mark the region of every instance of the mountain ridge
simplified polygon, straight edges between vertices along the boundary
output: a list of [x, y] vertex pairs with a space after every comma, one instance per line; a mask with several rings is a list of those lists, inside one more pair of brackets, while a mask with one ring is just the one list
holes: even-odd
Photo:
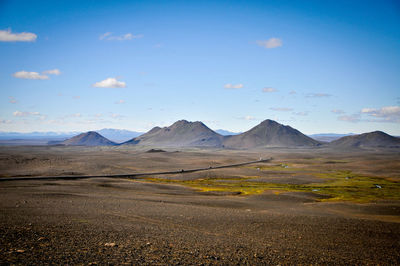
[[292, 128], [293, 127], [283, 125], [273, 120], [267, 119], [256, 126], [245, 132], [238, 135], [228, 136], [224, 142], [224, 146], [230, 148], [249, 149], [267, 147], [280, 147], [319, 146], [321, 143], [305, 135], [296, 129]]
[[392, 136], [384, 132], [380, 131], [375, 131], [356, 135], [346, 136], [333, 141], [328, 144], [332, 147], [341, 148], [360, 148], [367, 147], [365, 148], [372, 147], [385, 147], [389, 148], [394, 147], [400, 147], [400, 138]]
[[61, 142], [60, 144], [70, 146], [108, 146], [117, 145], [116, 143], [111, 141], [104, 137], [100, 134], [94, 131], [89, 131], [85, 133], [82, 133], [73, 137]]
[[178, 120], [170, 126], [161, 128], [162, 127], [155, 127], [146, 133], [121, 144], [136, 145], [141, 145], [152, 146], [156, 145], [161, 146], [174, 146], [179, 147], [183, 146], [202, 147], [222, 147], [223, 136], [213, 131], [200, 121], [190, 122], [186, 120]]

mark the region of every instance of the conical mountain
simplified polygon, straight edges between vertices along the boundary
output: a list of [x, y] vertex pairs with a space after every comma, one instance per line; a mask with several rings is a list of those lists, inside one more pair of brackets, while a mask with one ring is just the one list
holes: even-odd
[[111, 141], [94, 131], [88, 131], [90, 132], [82, 133], [64, 141], [60, 144], [76, 146], [78, 145], [83, 146], [106, 146], [115, 145], [117, 144]]
[[223, 137], [209, 128], [201, 122], [191, 122], [184, 120], [180, 120], [168, 127], [156, 127], [148, 132], [123, 144], [131, 144], [151, 146], [178, 147], [186, 146], [191, 147], [201, 146], [202, 147], [221, 147], [222, 143]]
[[284, 147], [307, 146], [317, 146], [321, 144], [319, 142], [303, 134], [299, 131], [291, 127], [280, 124], [275, 121], [267, 119], [251, 129], [241, 134], [233, 136], [228, 136], [223, 143], [224, 146], [230, 148], [246, 149], [250, 149], [268, 147]]
[[337, 140], [333, 141], [329, 144], [332, 147], [346, 148], [363, 147], [388, 147], [386, 148], [395, 147], [400, 147], [400, 138], [395, 137], [387, 134], [381, 131], [376, 131], [357, 135], [347, 136], [343, 137]]

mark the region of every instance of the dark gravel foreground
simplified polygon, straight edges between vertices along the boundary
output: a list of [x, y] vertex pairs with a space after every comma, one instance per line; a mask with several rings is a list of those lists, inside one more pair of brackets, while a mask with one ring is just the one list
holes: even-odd
[[[99, 179], [68, 181], [45, 181], [1, 182], [0, 187], [0, 264], [142, 264], [146, 265], [175, 264], [248, 264], [252, 265], [273, 264], [370, 264], [393, 265], [400, 264], [400, 223], [384, 221], [384, 216], [368, 212], [368, 206], [363, 206], [369, 219], [361, 219], [349, 212], [352, 208], [358, 210], [357, 205], [326, 205], [315, 202], [312, 195], [289, 194], [281, 195], [267, 194], [249, 197], [200, 193], [183, 187], [147, 183], [138, 181]], [[398, 204], [385, 206], [387, 217], [399, 217]]]

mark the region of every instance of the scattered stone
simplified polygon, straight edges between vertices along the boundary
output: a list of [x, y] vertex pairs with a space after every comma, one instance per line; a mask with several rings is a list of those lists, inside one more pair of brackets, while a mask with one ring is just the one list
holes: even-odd
[[24, 253], [25, 251], [26, 250], [19, 249], [15, 251], [18, 253]]
[[105, 243], [104, 246], [109, 247], [117, 247], [117, 244], [113, 242], [109, 242], [111, 243]]
[[148, 153], [154, 153], [167, 152], [165, 150], [159, 149], [151, 149], [146, 152]]

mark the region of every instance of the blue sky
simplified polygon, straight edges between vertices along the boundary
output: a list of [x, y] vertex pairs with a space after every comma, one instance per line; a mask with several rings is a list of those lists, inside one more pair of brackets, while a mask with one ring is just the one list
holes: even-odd
[[155, 126], [166, 126], [180, 119], [203, 122], [213, 129], [221, 128], [233, 131], [245, 131], [266, 119], [273, 119], [308, 134], [327, 132], [343, 133], [352, 132], [359, 133], [382, 130], [390, 134], [400, 135], [400, 5], [397, 1], [0, 1], [0, 131], [82, 131], [110, 128], [146, 131]]

